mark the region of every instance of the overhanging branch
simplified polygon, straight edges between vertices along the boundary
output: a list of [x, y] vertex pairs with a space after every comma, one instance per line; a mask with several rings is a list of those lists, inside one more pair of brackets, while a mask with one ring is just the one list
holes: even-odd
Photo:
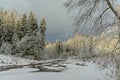
[[120, 22], [120, 17], [118, 13], [113, 7], [110, 1], [111, 0], [105, 0], [107, 4], [111, 10], [114, 14], [119, 20]]

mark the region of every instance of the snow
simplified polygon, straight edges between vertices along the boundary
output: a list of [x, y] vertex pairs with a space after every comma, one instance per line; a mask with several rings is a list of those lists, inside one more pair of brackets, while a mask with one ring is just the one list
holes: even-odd
[[97, 70], [96, 72], [95, 67], [93, 64], [88, 64], [88, 66], [80, 66], [73, 64], [67, 64], [68, 66], [66, 70], [62, 72], [57, 72], [59, 73], [55, 72], [32, 72], [37, 70], [38, 69], [27, 68], [15, 69], [7, 71], [0, 72], [0, 80], [98, 80]]
[[38, 61], [26, 59], [18, 57], [16, 57], [9, 55], [4, 55], [0, 54], [0, 66], [7, 65], [17, 64], [20, 65], [28, 64], [32, 62], [36, 62]]
[[37, 80], [89, 80], [87, 79], [92, 80], [96, 80], [98, 79], [95, 71], [94, 70], [94, 66], [92, 65], [87, 66], [89, 67], [80, 67], [73, 64], [69, 65], [67, 70], [63, 72], [59, 73], [43, 72], [36, 72], [32, 73], [31, 71], [35, 71], [35, 69], [27, 69], [29, 68], [25, 69], [27, 68], [14, 70], [16, 69], [12, 70], [3, 72], [0, 72], [0, 80], [34, 80], [32, 79]]
[[[0, 80], [98, 80], [99, 76], [100, 77], [98, 73], [99, 72], [98, 69], [97, 69], [95, 64], [91, 62], [85, 63], [87, 66], [84, 66], [76, 65], [76, 63], [84, 63], [78, 60], [68, 60], [62, 64], [67, 65], [67, 67], [64, 71], [60, 72], [35, 72], [39, 70], [38, 69], [25, 67], [23, 68], [13, 69], [6, 71], [1, 71], [0, 74]], [[0, 54], [0, 59], [4, 61], [4, 60], [7, 61], [7, 63], [9, 62], [9, 63], [13, 62], [12, 58], [11, 56], [1, 55]], [[24, 64], [32, 61], [33, 60], [28, 60], [20, 58], [16, 58], [19, 59], [19, 63], [22, 64]], [[12, 64], [5, 64], [0, 63], [0, 66], [10, 65]], [[7, 60], [4, 59], [9, 59]]]

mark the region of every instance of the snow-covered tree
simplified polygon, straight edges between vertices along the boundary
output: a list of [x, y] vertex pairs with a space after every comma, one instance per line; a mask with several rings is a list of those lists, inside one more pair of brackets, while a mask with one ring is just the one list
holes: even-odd
[[63, 45], [61, 41], [60, 40], [56, 40], [56, 47], [57, 55], [60, 55], [63, 51]]
[[2, 23], [2, 25], [1, 25], [3, 29], [4, 33], [4, 34], [3, 38], [4, 42], [10, 42], [8, 43], [12, 44], [12, 38], [14, 33], [13, 33], [15, 26], [15, 16], [14, 18], [13, 13], [7, 15], [3, 18]]
[[26, 36], [23, 38], [22, 39], [19, 44], [18, 49], [21, 56], [23, 57], [35, 59], [40, 59], [40, 50], [41, 52], [40, 45], [40, 41], [39, 37], [35, 36], [30, 36], [32, 37], [28, 36]]
[[[25, 14], [24, 13], [21, 19], [20, 24], [19, 35], [21, 35], [20, 39], [24, 37], [26, 35], [28, 24], [27, 15]], [[19, 23], [18, 22], [18, 24], [19, 24]]]
[[37, 18], [35, 18], [34, 14], [31, 12], [30, 12], [28, 21], [27, 34], [28, 36], [32, 36], [35, 35], [33, 36], [37, 35], [38, 26], [37, 22]]
[[41, 43], [40, 41], [41, 45], [41, 49], [42, 51], [45, 47], [45, 42], [46, 30], [46, 23], [45, 18], [42, 18], [41, 20], [40, 29], [40, 33]]

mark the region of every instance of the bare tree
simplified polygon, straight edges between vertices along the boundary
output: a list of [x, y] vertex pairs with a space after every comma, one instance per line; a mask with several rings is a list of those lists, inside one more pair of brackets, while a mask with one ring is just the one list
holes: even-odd
[[105, 30], [107, 27], [114, 26], [112, 25], [116, 23], [115, 22], [114, 19], [116, 18], [120, 20], [119, 14], [118, 13], [115, 9], [115, 2], [117, 1], [113, 0], [68, 0], [65, 4], [65, 5], [68, 10], [68, 11], [72, 11], [73, 10], [78, 13], [75, 18], [74, 21], [75, 19], [75, 23], [77, 26], [77, 30], [81, 31], [79, 32], [85, 32], [83, 33], [89, 32], [89, 34], [91, 33], [98, 34]]
[[120, 17], [118, 12], [115, 7], [116, 7], [116, 0], [68, 0], [65, 4], [65, 5], [68, 10], [68, 11], [72, 11], [73, 10], [78, 13], [76, 17], [75, 18], [75, 23], [77, 26], [76, 31], [77, 29], [77, 33], [79, 31], [83, 33], [96, 34], [94, 35], [99, 34], [104, 31], [108, 28], [114, 26], [116, 23], [118, 26], [118, 38], [119, 36], [118, 42], [117, 42], [115, 47], [111, 53], [112, 53], [112, 57], [114, 60], [116, 64], [117, 76], [118, 78], [115, 80], [120, 80], [119, 66], [120, 66], [118, 61], [118, 57], [114, 56], [116, 55], [115, 52], [117, 45], [120, 44]]

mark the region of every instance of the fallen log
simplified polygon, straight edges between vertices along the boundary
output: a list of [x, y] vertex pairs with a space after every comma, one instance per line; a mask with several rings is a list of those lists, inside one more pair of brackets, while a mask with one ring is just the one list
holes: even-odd
[[87, 64], [85, 63], [76, 63], [76, 65], [83, 66], [87, 66]]
[[66, 68], [61, 68], [49, 67], [41, 66], [36, 67], [38, 68], [40, 72], [61, 72]]
[[22, 68], [24, 67], [22, 66], [18, 65], [20, 66], [14, 65], [8, 65], [6, 66], [0, 66], [0, 71], [6, 71], [11, 69]]
[[58, 64], [56, 65], [51, 65], [51, 67], [61, 67], [66, 68], [67, 66], [62, 64]]
[[[64, 61], [66, 60], [55, 59], [57, 60], [46, 61], [44, 62], [33, 62], [29, 64], [21, 65], [12, 65], [0, 66], [0, 71], [4, 71], [12, 69], [22, 68], [26, 66], [29, 67], [33, 68], [37, 68], [41, 70], [39, 71], [48, 72], [60, 72], [64, 69], [57, 70], [59, 69], [49, 69], [42, 66], [53, 66], [51, 65], [56, 64], [60, 65], [57, 67], [66, 67], [58, 64], [60, 63]], [[43, 67], [40, 67], [41, 66]]]
[[50, 64], [54, 65], [52, 64], [58, 64], [64, 61], [67, 61], [64, 59], [54, 59], [56, 60], [51, 60], [40, 62], [32, 62], [31, 65], [41, 65]]

